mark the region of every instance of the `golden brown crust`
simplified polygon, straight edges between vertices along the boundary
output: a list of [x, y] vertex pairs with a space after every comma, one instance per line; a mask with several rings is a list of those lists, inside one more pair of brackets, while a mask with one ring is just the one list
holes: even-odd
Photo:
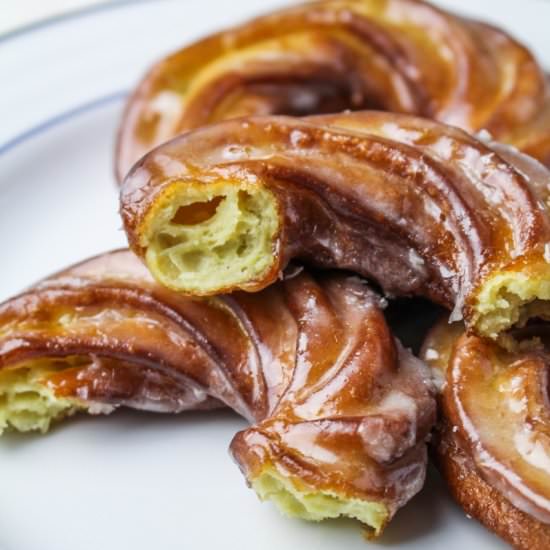
[[466, 334], [460, 322], [450, 326], [443, 318], [427, 336], [421, 355], [433, 370], [441, 389], [439, 401], [441, 415], [433, 442], [433, 450], [440, 470], [453, 496], [466, 512], [520, 550], [541, 550], [550, 544], [550, 482], [548, 466], [550, 462], [550, 409], [548, 377], [548, 332], [546, 323], [534, 323], [513, 333], [514, 341], [508, 341], [509, 349], [500, 348], [496, 343]]
[[426, 440], [436, 417], [433, 391], [426, 367], [395, 341], [380, 309], [380, 299], [359, 279], [342, 274], [311, 275], [300, 271], [257, 294], [238, 293], [202, 300], [183, 297], [157, 285], [137, 258], [126, 249], [96, 257], [47, 279], [22, 294], [0, 305], [0, 375], [10, 370], [32, 368], [33, 361], [55, 359], [58, 368], [38, 382], [50, 388], [58, 398], [76, 398], [80, 404], [122, 405], [149, 410], [171, 412], [226, 404], [255, 424], [236, 435], [231, 450], [249, 480], [254, 480], [266, 468], [279, 468], [311, 491], [321, 491], [360, 501], [382, 503], [388, 520], [423, 484], [426, 465]]
[[[272, 283], [291, 258], [298, 258], [320, 266], [349, 269], [376, 280], [391, 295], [421, 295], [455, 311], [454, 318], [464, 316], [469, 328], [494, 336], [502, 327], [477, 327], [484, 307], [496, 307], [505, 297], [483, 286], [495, 275], [537, 282], [543, 286], [550, 273], [546, 250], [550, 239], [548, 208], [550, 173], [534, 160], [496, 144], [479, 141], [455, 128], [419, 118], [387, 113], [361, 112], [339, 115], [327, 115], [300, 119], [288, 117], [258, 117], [224, 122], [187, 133], [147, 154], [126, 178], [121, 195], [121, 212], [131, 247], [140, 257], [146, 254], [145, 244], [158, 204], [190, 188], [213, 189], [222, 180], [226, 185], [268, 189], [277, 203], [279, 229], [272, 242], [272, 266], [260, 279], [248, 280], [238, 287], [256, 291]], [[536, 289], [525, 300], [548, 299]], [[518, 321], [511, 316], [509, 326]]]
[[550, 159], [550, 91], [543, 72], [529, 51], [503, 31], [473, 20], [467, 20], [418, 0], [325, 0], [284, 9], [206, 38], [179, 51], [158, 62], [144, 77], [128, 102], [120, 128], [116, 156], [117, 176], [120, 182], [135, 161], [155, 146], [186, 130], [237, 116], [275, 114], [302, 115], [363, 109], [377, 109], [428, 117], [473, 131], [487, 129], [499, 140], [518, 146], [544, 162]]
[[432, 448], [439, 471], [445, 480], [452, 496], [466, 513], [480, 522], [491, 531], [506, 541], [518, 550], [546, 550], [550, 544], [550, 525], [542, 523], [514, 506], [498, 491], [482, 479], [468, 455], [461, 449], [458, 439], [446, 421], [442, 421], [436, 432]]

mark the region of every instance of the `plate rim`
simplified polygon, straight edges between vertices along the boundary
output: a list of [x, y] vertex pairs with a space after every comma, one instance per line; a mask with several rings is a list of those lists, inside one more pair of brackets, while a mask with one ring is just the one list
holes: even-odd
[[9, 31], [0, 34], [0, 47], [12, 40], [58, 24], [78, 19], [101, 12], [122, 8], [131, 7], [146, 3], [159, 2], [164, 0], [100, 0], [99, 3], [94, 4], [45, 17], [33, 22], [19, 26]]
[[78, 116], [103, 107], [109, 104], [127, 97], [129, 90], [119, 90], [99, 97], [81, 104], [48, 118], [24, 131], [19, 133], [2, 144], [0, 144], [0, 157], [11, 151], [19, 145], [41, 134]]

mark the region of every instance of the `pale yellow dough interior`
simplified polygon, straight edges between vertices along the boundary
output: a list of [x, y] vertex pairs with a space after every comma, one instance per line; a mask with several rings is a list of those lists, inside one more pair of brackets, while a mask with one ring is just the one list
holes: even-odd
[[300, 488], [288, 478], [282, 475], [273, 468], [266, 468], [251, 484], [261, 500], [272, 500], [285, 515], [312, 521], [319, 521], [341, 517], [347, 517], [356, 519], [372, 529], [375, 535], [379, 535], [390, 518], [390, 512], [383, 503], [352, 498], [327, 491], [312, 491], [305, 488]]
[[475, 308], [475, 319], [474, 323], [479, 334], [492, 338], [496, 338], [504, 331], [515, 325], [522, 326], [529, 318], [538, 317], [545, 319], [550, 319], [550, 268], [547, 274], [535, 275], [518, 272], [505, 272], [495, 275], [484, 284], [478, 295], [478, 299]]
[[271, 269], [275, 260], [273, 252], [275, 236], [279, 228], [279, 220], [276, 201], [272, 193], [260, 185], [224, 183], [217, 184], [177, 184], [171, 187], [157, 202], [147, 217], [140, 244], [146, 249], [145, 259], [150, 270], [157, 280], [165, 286], [179, 291], [201, 295], [212, 294], [228, 287], [246, 288], [246, 284], [259, 279]]
[[75, 399], [61, 398], [56, 396], [53, 390], [44, 382], [44, 378], [49, 374], [67, 366], [60, 361], [45, 361], [33, 361], [19, 367], [0, 370], [0, 435], [7, 429], [13, 429], [21, 432], [38, 431], [44, 433], [49, 429], [51, 422], [71, 414], [85, 407]]

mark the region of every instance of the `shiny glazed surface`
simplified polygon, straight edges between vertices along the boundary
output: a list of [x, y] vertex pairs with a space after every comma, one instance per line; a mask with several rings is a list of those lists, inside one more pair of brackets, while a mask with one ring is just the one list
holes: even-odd
[[119, 182], [136, 161], [152, 148], [184, 131], [221, 120], [239, 116], [275, 114], [302, 115], [364, 109], [373, 109], [414, 114], [445, 122], [473, 132], [486, 128], [498, 140], [514, 145], [545, 163], [550, 165], [550, 87], [543, 71], [529, 51], [504, 32], [481, 22], [462, 18], [417, 0], [325, 0], [285, 9], [203, 39], [159, 61], [142, 79], [129, 101], [121, 124], [117, 148], [116, 169]]
[[157, 286], [137, 258], [125, 250], [97, 257], [55, 275], [0, 306], [0, 369], [20, 368], [39, 358], [67, 359], [67, 367], [42, 380], [60, 396], [71, 397], [88, 404], [126, 405], [154, 411], [177, 412], [185, 409], [226, 404], [255, 424], [235, 437], [231, 450], [250, 481], [265, 463], [296, 476], [311, 490], [331, 490], [347, 497], [385, 503], [391, 515], [422, 487], [426, 465], [425, 441], [434, 422], [435, 406], [428, 370], [392, 337], [380, 309], [380, 300], [358, 278], [341, 275], [313, 276], [301, 271], [257, 294], [242, 293], [200, 300], [181, 297]]
[[[422, 357], [441, 377], [441, 404], [445, 422], [457, 442], [448, 444], [458, 446], [482, 478], [502, 496], [529, 516], [545, 524], [550, 524], [550, 422], [548, 332], [546, 325], [533, 325], [516, 333], [517, 342], [513, 351], [507, 351], [494, 343], [465, 333], [460, 324], [449, 325], [442, 320], [430, 333], [424, 345]], [[546, 530], [546, 541], [550, 536], [550, 530]], [[453, 482], [459, 485], [462, 481], [458, 479]]]
[[533, 159], [504, 146], [471, 137], [461, 130], [424, 119], [387, 113], [359, 112], [350, 114], [317, 116], [304, 119], [285, 117], [257, 117], [223, 122], [187, 133], [159, 147], [144, 157], [126, 178], [121, 194], [121, 212], [132, 249], [141, 256], [146, 251], [139, 245], [160, 196], [180, 187], [207, 188], [219, 184], [261, 186], [270, 190], [276, 199], [279, 213], [279, 229], [273, 244], [273, 266], [263, 279], [249, 282], [246, 290], [258, 290], [273, 282], [292, 257], [320, 266], [348, 269], [372, 278], [391, 295], [421, 295], [452, 310], [454, 320], [463, 316], [470, 327], [476, 326], [480, 294], [490, 277], [503, 273], [542, 283], [550, 277], [547, 249], [550, 238], [548, 211], [550, 173]]

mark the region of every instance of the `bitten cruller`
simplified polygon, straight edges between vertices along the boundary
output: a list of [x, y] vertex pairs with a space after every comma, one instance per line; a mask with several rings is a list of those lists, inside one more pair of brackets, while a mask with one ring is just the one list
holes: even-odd
[[550, 219], [548, 215], [550, 172], [535, 160], [482, 135], [477, 139], [454, 127], [410, 116], [370, 111], [303, 118], [283, 117], [252, 117], [223, 122], [186, 133], [148, 153], [128, 175], [121, 190], [121, 212], [131, 248], [144, 259], [152, 274], [163, 286], [191, 295], [209, 295], [236, 290], [257, 291], [274, 282], [290, 260], [297, 258], [316, 267], [348, 269], [377, 282], [390, 295], [423, 296], [453, 311], [453, 320], [463, 318], [469, 330], [494, 339], [514, 325], [523, 325], [530, 317], [550, 317]]
[[47, 431], [51, 422], [76, 412], [109, 413], [119, 406], [162, 412], [229, 406], [251, 422], [251, 426], [235, 435], [230, 448], [247, 481], [262, 499], [272, 500], [288, 515], [315, 521], [343, 516], [359, 519], [373, 534], [379, 534], [393, 516], [423, 486], [427, 463], [426, 440], [435, 421], [434, 390], [428, 369], [391, 335], [381, 310], [381, 300], [360, 278], [340, 273], [311, 274], [297, 269], [269, 288], [254, 294], [240, 292], [203, 299], [186, 298], [157, 285], [141, 262], [127, 249], [95, 257], [48, 278], [22, 294], [0, 305], [0, 432], [6, 429]]

